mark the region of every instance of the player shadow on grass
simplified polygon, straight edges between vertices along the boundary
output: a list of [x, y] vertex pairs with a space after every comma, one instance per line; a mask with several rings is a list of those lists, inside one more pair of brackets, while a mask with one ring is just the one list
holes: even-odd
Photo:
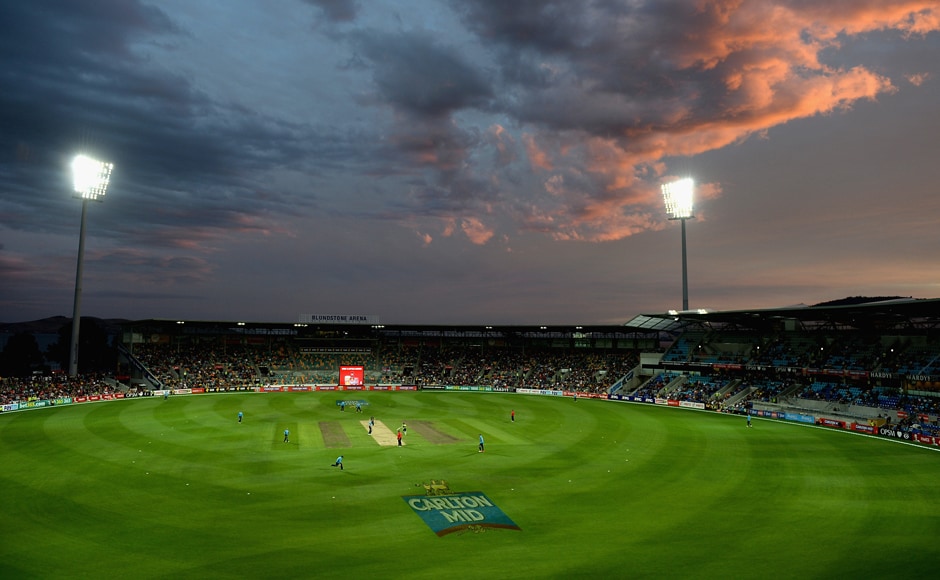
[[363, 475], [354, 471], [348, 474], [346, 472], [351, 470], [347, 469], [343, 469], [345, 470], [337, 470], [342, 474], [344, 474], [344, 476], [353, 476], [355, 477]]
[[476, 455], [478, 455], [493, 454], [488, 450], [482, 453], [480, 451], [476, 450], [471, 450], [473, 451], [465, 451], [464, 454], [465, 457], [470, 457]]

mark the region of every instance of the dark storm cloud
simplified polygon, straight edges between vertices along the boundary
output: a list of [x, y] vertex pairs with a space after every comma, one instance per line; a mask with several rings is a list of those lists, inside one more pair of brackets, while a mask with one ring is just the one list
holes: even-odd
[[308, 3], [320, 9], [325, 16], [330, 20], [334, 22], [349, 22], [355, 20], [359, 9], [359, 3], [355, 0], [304, 0]]
[[487, 108], [494, 94], [485, 71], [463, 57], [455, 47], [421, 32], [405, 33], [386, 33], [366, 31], [353, 35], [352, 46], [361, 62], [371, 71], [376, 94], [373, 104], [392, 109], [394, 117], [384, 140], [386, 162], [395, 167], [402, 167], [408, 183], [408, 195], [401, 198], [382, 214], [403, 220], [418, 216], [436, 217], [446, 224], [455, 224], [465, 213], [476, 214], [478, 206], [494, 194], [494, 190], [479, 174], [481, 168], [469, 158], [485, 142], [479, 127], [459, 125], [452, 116], [457, 113]]
[[675, 70], [665, 61], [660, 42], [674, 28], [682, 8], [671, 3], [632, 4], [620, 2], [557, 2], [525, 1], [508, 3], [484, 0], [454, 3], [467, 27], [497, 51], [500, 75], [512, 100], [503, 101], [516, 118], [558, 129], [587, 129], [602, 136], [633, 126], [656, 113], [655, 103], [660, 102], [662, 89], [675, 89], [675, 80], [668, 75]]
[[[529, 204], [525, 223], [560, 239], [612, 240], [655, 226], [641, 217], [658, 199], [658, 183], [666, 169], [664, 158], [696, 155], [733, 144], [792, 120], [846, 109], [858, 102], [898, 90], [891, 78], [857, 64], [837, 66], [825, 62], [827, 51], [837, 50], [845, 36], [880, 30], [893, 30], [911, 36], [938, 29], [936, 4], [922, 0], [882, 2], [839, 1], [821, 5], [798, 2], [713, 1], [705, 2], [525, 1], [470, 0], [451, 3], [466, 27], [494, 52], [499, 81], [497, 109], [527, 129], [526, 147], [534, 167], [543, 169], [550, 194]], [[718, 187], [699, 190], [702, 200], [718, 193]]]
[[108, 143], [117, 135], [109, 134], [117, 116], [110, 110], [122, 106], [126, 83], [127, 75], [137, 61], [128, 47], [129, 38], [170, 32], [172, 28], [159, 12], [125, 2], [104, 2], [88, 5], [72, 2], [47, 1], [4, 4], [0, 27], [0, 148], [7, 170], [18, 175], [5, 197], [7, 201], [23, 199], [28, 205], [50, 203], [33, 195], [34, 191], [60, 190], [62, 150], [77, 141], [108, 149]]
[[371, 31], [356, 35], [353, 46], [370, 62], [376, 87], [384, 101], [402, 112], [419, 117], [438, 117], [460, 110], [483, 106], [492, 95], [492, 89], [481, 71], [460, 56], [456, 49], [422, 33], [395, 34]]
[[[908, 31], [928, 28], [930, 14], [921, 14], [921, 25], [912, 24], [918, 11], [929, 5], [922, 1], [880, 3], [834, 2], [840, 9], [819, 9], [804, 3], [706, 2], [667, 1], [646, 3], [538, 1], [502, 2], [495, 0], [454, 2], [468, 29], [499, 49], [499, 70], [515, 99], [510, 106], [516, 118], [555, 129], [580, 130], [599, 137], [640, 137], [651, 132], [681, 134], [709, 123], [738, 120], [745, 128], [771, 124], [787, 116], [802, 116], [807, 113], [788, 92], [807, 88], [800, 81], [840, 71], [827, 70], [818, 58], [822, 49], [838, 45], [834, 33], [893, 27]], [[860, 92], [832, 95], [835, 103], [852, 101]], [[767, 107], [760, 97], [776, 97], [776, 107]]]
[[[61, 181], [64, 156], [79, 142], [89, 151], [116, 163], [112, 189], [136, 190], [135, 203], [124, 215], [132, 221], [217, 228], [237, 227], [242, 220], [240, 212], [231, 211], [231, 195], [243, 194], [239, 205], [245, 214], [256, 215], [266, 206], [278, 204], [278, 195], [267, 190], [257, 172], [269, 169], [272, 160], [283, 166], [302, 165], [317, 148], [308, 126], [263, 116], [238, 105], [214, 101], [194, 87], [193, 80], [161, 68], [136, 53], [135, 44], [154, 42], [172, 46], [176, 39], [187, 34], [156, 9], [131, 2], [85, 3], [47, 2], [11, 3], [0, 27], [4, 91], [0, 91], [0, 149], [9, 160], [15, 154], [9, 170], [20, 174], [20, 189], [8, 191], [7, 202], [29, 195], [23, 203], [32, 208], [38, 207], [52, 219], [68, 214], [49, 210], [61, 201], [57, 196], [38, 200], [30, 192], [68, 189]], [[302, 200], [281, 201], [279, 205], [306, 203]], [[342, 136], [330, 135], [334, 143], [343, 143]], [[330, 162], [328, 155], [321, 155], [318, 163]], [[32, 228], [29, 221], [14, 222]]]
[[[286, 187], [272, 183], [280, 167], [314, 176], [330, 168], [347, 167], [369, 151], [353, 131], [270, 117], [232, 100], [219, 101], [196, 87], [198, 79], [164, 67], [143, 53], [151, 46], [173, 51], [192, 33], [156, 9], [132, 2], [84, 3], [47, 1], [5, 4], [0, 24], [0, 176], [3, 180], [0, 213], [6, 228], [33, 237], [77, 231], [75, 204], [64, 193], [70, 191], [67, 165], [78, 144], [84, 152], [112, 161], [116, 166], [106, 204], [93, 204], [94, 238], [111, 240], [116, 249], [86, 251], [86, 284], [125, 287], [142, 284], [152, 288], [176, 289], [209, 283], [217, 274], [219, 263], [213, 258], [226, 250], [232, 236], [263, 236], [284, 231], [282, 215], [301, 213], [317, 203], [313, 189], [299, 184]], [[69, 249], [64, 259], [57, 256], [0, 255], [0, 274], [8, 283], [0, 296], [0, 305], [25, 307], [62, 293], [72, 282], [75, 250]], [[41, 286], [42, 291], [30, 291], [29, 283]]]
[[[494, 212], [511, 218], [515, 227], [547, 233], [557, 239], [612, 240], [660, 226], [650, 219], [650, 207], [659, 204], [658, 185], [666, 169], [663, 158], [694, 155], [728, 146], [788, 121], [847, 108], [856, 102], [896, 90], [890, 78], [859, 66], [837, 68], [822, 61], [825, 50], [838, 47], [838, 35], [887, 28], [911, 32], [932, 28], [923, 0], [898, 1], [887, 4], [839, 3], [842, 10], [823, 10], [797, 2], [668, 2], [463, 0], [451, 3], [462, 23], [494, 60], [486, 64], [467, 58], [455, 39], [428, 35], [425, 31], [385, 33], [369, 30], [352, 35], [356, 61], [372, 71], [376, 104], [389, 106], [396, 115], [384, 142], [407, 162], [405, 172], [423, 168], [422, 180], [413, 184], [411, 214], [450, 215], [448, 220], [473, 218], [495, 229]], [[488, 142], [476, 137], [460, 118], [483, 111], [519, 130], [534, 174], [508, 196], [501, 187], [519, 175], [517, 166], [486, 164]], [[700, 200], [716, 196], [721, 187], [705, 185], [699, 192]]]
[[[788, 159], [812, 141], [812, 126], [851, 123], [857, 139], [845, 139], [853, 159], [872, 160], [864, 141], [877, 134], [897, 143], [898, 165], [928, 155], [931, 134], [915, 125], [893, 127], [901, 108], [917, 109], [935, 91], [937, 6], [932, 0], [835, 0], [828, 2], [744, 0], [664, 1], [604, 0], [304, 1], [64, 1], [4, 2], [0, 18], [0, 280], [0, 308], [10, 309], [56, 294], [69, 297], [78, 213], [67, 182], [69, 157], [81, 148], [116, 163], [108, 199], [91, 210], [94, 234], [87, 253], [89, 290], [103, 282], [111, 295], [190, 299], [201, 290], [249, 298], [269, 291], [253, 284], [296, 277], [300, 304], [309, 288], [317, 298], [354, 307], [354, 294], [337, 280], [366, 279], [379, 262], [391, 288], [402, 256], [409, 256], [408, 285], [439, 289], [443, 282], [417, 276], [471, 263], [495, 280], [519, 271], [507, 254], [526, 251], [526, 279], [545, 280], [532, 264], [553, 270], [561, 254], [592, 286], [597, 251], [619, 260], [606, 244], [558, 244], [569, 240], [631, 244], [644, 272], [660, 271], [659, 248], [636, 248], [670, 226], [662, 215], [659, 184], [695, 163], [718, 168], [696, 188], [698, 231], [707, 230], [717, 196], [726, 189], [759, 206], [757, 195], [730, 179], [774, 174], [776, 184], [790, 178], [790, 169], [775, 174], [758, 154], [790, 135]], [[822, 155], [786, 195], [801, 204], [836, 156]], [[849, 206], [860, 188], [847, 170], [826, 193]], [[717, 253], [730, 254], [749, 244], [734, 237]], [[728, 159], [747, 152], [755, 157], [745, 166]], [[747, 229], [737, 224], [714, 224], [723, 233]], [[818, 212], [825, 225], [839, 222], [828, 213]], [[882, 127], [866, 126], [876, 112]], [[792, 277], [790, 270], [767, 284]]]
[[[67, 0], [34, 0], [29, 2], [16, 2], [4, 3], [0, 25], [0, 46], [7, 57], [5, 71], [26, 70], [32, 72], [44, 72], [41, 63], [55, 61], [59, 66], [80, 73], [90, 65], [103, 66], [107, 64], [102, 57], [132, 59], [133, 55], [129, 49], [130, 42], [135, 36], [167, 33], [177, 31], [168, 18], [159, 10], [144, 4], [122, 0], [100, 0], [93, 2], [75, 2]], [[37, 42], [37, 38], [46, 42]]]

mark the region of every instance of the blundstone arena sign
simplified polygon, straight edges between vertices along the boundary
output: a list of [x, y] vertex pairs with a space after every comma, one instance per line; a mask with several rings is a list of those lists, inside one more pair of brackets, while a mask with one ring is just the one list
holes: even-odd
[[431, 497], [425, 495], [403, 496], [403, 498], [419, 517], [439, 536], [474, 527], [521, 530], [518, 526], [482, 492], [474, 491]]

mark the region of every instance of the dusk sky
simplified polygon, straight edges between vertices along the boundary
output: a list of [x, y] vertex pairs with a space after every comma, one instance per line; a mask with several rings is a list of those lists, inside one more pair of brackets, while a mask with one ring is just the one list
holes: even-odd
[[0, 12], [0, 323], [71, 315], [82, 201], [72, 197], [70, 161], [80, 151], [115, 163], [106, 200], [88, 206], [81, 315], [108, 318], [294, 322], [302, 314], [370, 314], [389, 324], [620, 324], [637, 315], [682, 307], [680, 224], [665, 215], [660, 186], [679, 177], [695, 178], [695, 218], [687, 221], [689, 307], [716, 309], [770, 308], [859, 296], [940, 297], [940, 5], [939, 0], [452, 0], [33, 0], [3, 2]]

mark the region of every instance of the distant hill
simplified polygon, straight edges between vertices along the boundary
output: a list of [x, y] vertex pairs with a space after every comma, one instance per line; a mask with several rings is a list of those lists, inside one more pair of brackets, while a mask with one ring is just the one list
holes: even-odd
[[911, 299], [911, 297], [893, 296], [866, 297], [862, 296], [857, 296], [855, 297], [848, 297], [816, 304], [813, 306], [848, 306], [894, 300]]
[[[61, 328], [69, 323], [72, 318], [64, 316], [55, 316], [47, 318], [33, 321], [10, 323], [0, 323], [0, 333], [16, 334], [22, 332], [26, 332], [32, 334], [57, 334]], [[110, 334], [117, 331], [122, 324], [129, 321], [126, 319], [101, 319], [93, 317], [82, 317], [89, 319], [94, 320]]]

